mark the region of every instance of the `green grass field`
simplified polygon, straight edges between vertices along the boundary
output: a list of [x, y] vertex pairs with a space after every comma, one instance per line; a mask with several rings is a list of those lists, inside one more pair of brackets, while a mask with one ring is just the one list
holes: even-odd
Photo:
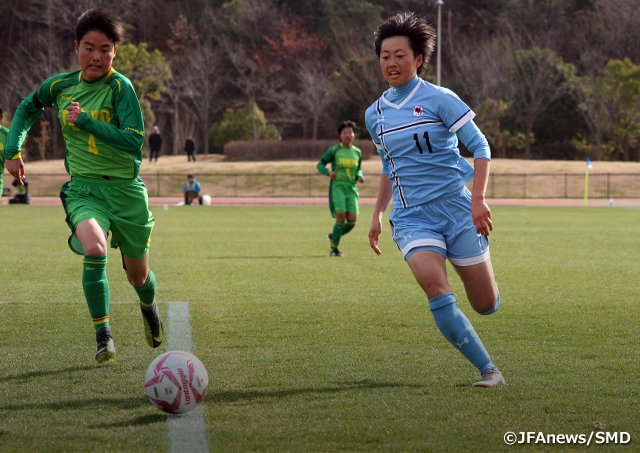
[[[326, 207], [193, 207], [157, 208], [150, 263], [158, 278], [158, 300], [166, 321], [168, 302], [189, 302], [195, 354], [205, 363], [211, 380], [204, 413], [210, 452], [404, 452], [585, 451], [585, 445], [528, 444], [509, 447], [502, 440], [506, 432], [534, 431], [549, 434], [587, 434], [594, 430], [631, 433], [630, 445], [591, 445], [594, 451], [637, 451], [640, 440], [639, 363], [640, 210], [627, 208], [553, 208], [493, 207], [495, 230], [490, 239], [492, 259], [503, 299], [501, 310], [486, 318], [472, 312], [455, 273], [449, 273], [462, 310], [468, 315], [509, 385], [493, 389], [471, 388], [478, 372], [439, 335], [425, 298], [385, 229], [379, 258], [369, 248], [366, 236], [372, 208], [363, 207], [359, 226], [341, 242], [344, 259], [329, 258], [326, 238], [333, 224]], [[168, 452], [167, 416], [149, 403], [143, 391], [144, 371], [159, 351], [145, 345], [135, 293], [127, 282], [117, 252], [111, 251], [108, 271], [112, 298], [112, 326], [118, 351], [117, 362], [106, 366], [96, 365], [94, 333], [81, 289], [81, 258], [69, 252], [66, 243], [68, 233], [61, 206], [1, 206], [0, 214], [0, 452]]]

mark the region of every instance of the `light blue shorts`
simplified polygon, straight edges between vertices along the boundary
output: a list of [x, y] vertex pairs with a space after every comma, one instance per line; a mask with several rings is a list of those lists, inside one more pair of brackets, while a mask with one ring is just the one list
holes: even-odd
[[477, 232], [473, 222], [471, 212], [471, 192], [464, 186], [462, 189], [444, 195], [434, 200], [421, 205], [400, 209], [394, 209], [390, 216], [390, 221], [393, 238], [406, 261], [414, 252], [421, 250], [428, 250], [438, 252], [453, 264], [459, 266], [469, 266], [481, 263], [490, 259], [488, 239]]

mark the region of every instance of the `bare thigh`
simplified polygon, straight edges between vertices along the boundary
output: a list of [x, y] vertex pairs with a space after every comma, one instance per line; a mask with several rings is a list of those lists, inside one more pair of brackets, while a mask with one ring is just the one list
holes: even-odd
[[437, 252], [421, 250], [416, 252], [409, 257], [407, 262], [414, 275], [415, 279], [422, 288], [429, 299], [433, 298], [452, 291], [448, 282], [446, 272], [446, 262], [444, 257]]
[[498, 293], [498, 289], [496, 284], [491, 261], [487, 260], [485, 262], [470, 266], [455, 266], [458, 273], [464, 285], [468, 300], [476, 312], [483, 313], [492, 309], [497, 301]]
[[107, 255], [107, 233], [95, 219], [91, 218], [82, 221], [76, 226], [75, 235], [82, 244], [85, 255], [92, 256], [103, 256]]

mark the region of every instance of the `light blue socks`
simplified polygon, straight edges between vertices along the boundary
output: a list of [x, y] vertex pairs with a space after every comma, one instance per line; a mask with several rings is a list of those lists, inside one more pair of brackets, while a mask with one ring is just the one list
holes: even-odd
[[[468, 359], [483, 374], [488, 368], [495, 368], [495, 366], [491, 361], [490, 357], [470, 322], [457, 305], [454, 294], [450, 292], [436, 297], [429, 301], [429, 306], [435, 320], [437, 326], [446, 339]], [[499, 303], [499, 297], [496, 305], [490, 312], [497, 310]], [[483, 314], [491, 314], [487, 312]]]

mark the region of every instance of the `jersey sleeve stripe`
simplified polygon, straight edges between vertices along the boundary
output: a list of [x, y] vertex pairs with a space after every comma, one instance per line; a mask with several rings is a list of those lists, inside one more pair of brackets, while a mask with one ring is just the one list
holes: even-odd
[[41, 102], [39, 99], [37, 90], [33, 93], [32, 100], [32, 101], [36, 108], [41, 109], [45, 107]]
[[449, 132], [454, 133], [462, 127], [462, 126], [475, 117], [475, 114], [470, 108], [466, 113], [457, 120], [449, 127]]

